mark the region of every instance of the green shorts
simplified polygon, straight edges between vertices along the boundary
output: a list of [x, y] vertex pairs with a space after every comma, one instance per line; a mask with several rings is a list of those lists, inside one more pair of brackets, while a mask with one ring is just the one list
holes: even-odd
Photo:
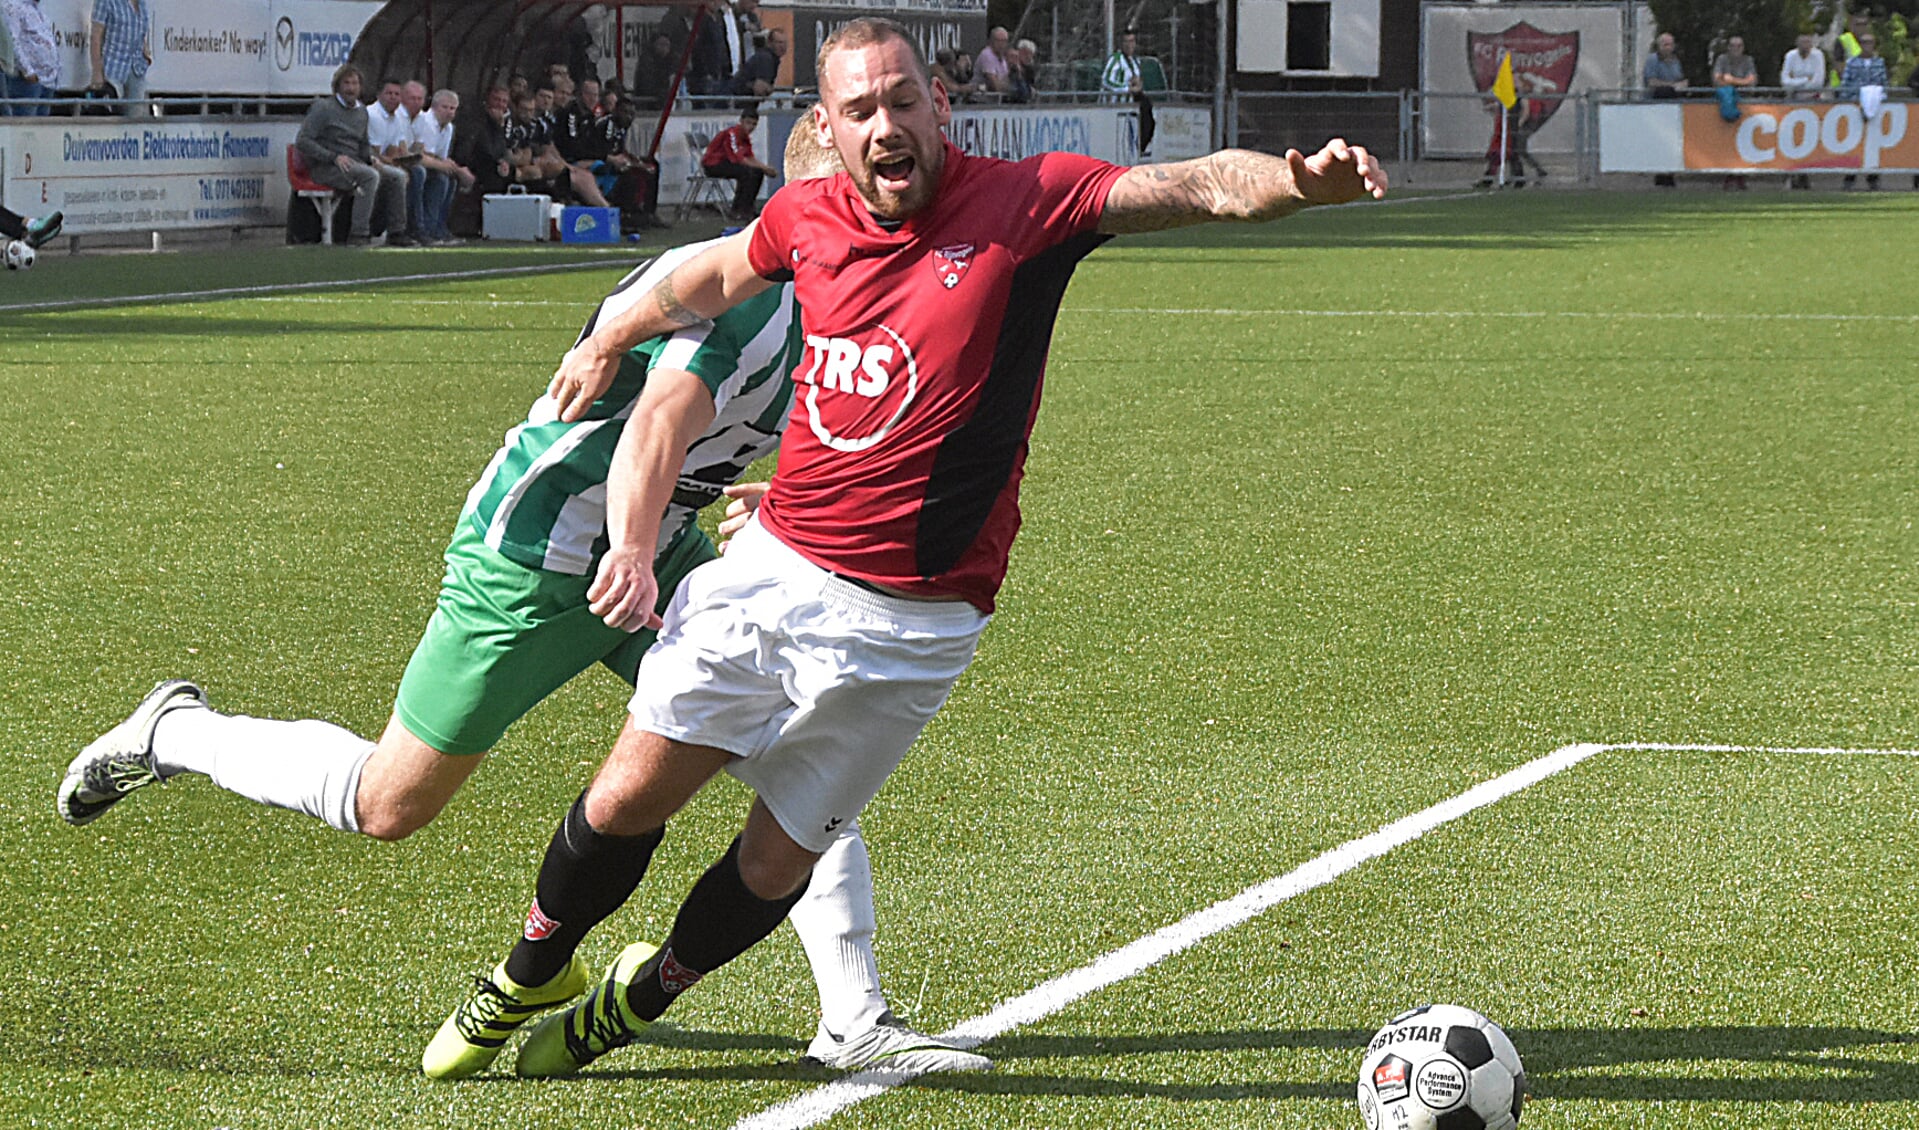
[[[444, 754], [475, 755], [491, 749], [510, 726], [544, 698], [597, 661], [631, 683], [656, 634], [651, 630], [630, 633], [610, 627], [589, 609], [586, 594], [593, 579], [524, 567], [487, 546], [464, 515], [445, 555], [447, 569], [435, 611], [404, 673], [394, 711], [409, 733]], [[660, 594], [657, 610], [663, 612], [687, 572], [718, 555], [706, 534], [691, 526], [655, 563]]]

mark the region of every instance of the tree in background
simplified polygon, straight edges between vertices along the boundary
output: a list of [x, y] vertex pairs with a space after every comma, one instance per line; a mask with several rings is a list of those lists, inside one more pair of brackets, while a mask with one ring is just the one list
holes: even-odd
[[[1690, 83], [1696, 89], [1710, 88], [1712, 62], [1729, 35], [1743, 35], [1748, 52], [1756, 59], [1761, 85], [1777, 85], [1779, 64], [1800, 33], [1811, 33], [1826, 41], [1829, 33], [1842, 29], [1849, 7], [1838, 0], [1650, 0], [1649, 7], [1658, 30], [1673, 34]], [[1914, 65], [1913, 46], [1908, 33], [1909, 25], [1919, 14], [1919, 0], [1876, 0], [1868, 9], [1894, 84], [1903, 84]]]

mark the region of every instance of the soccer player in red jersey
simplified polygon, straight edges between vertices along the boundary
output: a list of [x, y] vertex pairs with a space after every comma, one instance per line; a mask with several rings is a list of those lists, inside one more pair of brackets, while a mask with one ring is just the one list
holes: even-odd
[[[631, 309], [600, 324], [570, 352], [549, 387], [566, 419], [583, 412], [609, 383], [632, 343], [712, 316], [780, 281], [794, 280], [808, 349], [796, 376], [799, 391], [770, 492], [725, 557], [693, 572], [670, 604], [625, 728], [584, 800], [587, 823], [603, 835], [653, 834], [718, 771], [727, 770], [757, 792], [739, 839], [693, 886], [662, 945], [630, 945], [585, 999], [531, 1032], [516, 1065], [522, 1075], [565, 1075], [631, 1039], [686, 989], [772, 932], [805, 889], [814, 861], [876, 792], [953, 688], [990, 616], [1019, 520], [1017, 493], [1055, 315], [1076, 262], [1110, 236], [1217, 220], [1265, 221], [1311, 206], [1385, 195], [1386, 177], [1366, 150], [1335, 140], [1313, 156], [1226, 150], [1192, 162], [1128, 168], [1057, 152], [1014, 163], [965, 155], [942, 137], [951, 107], [901, 26], [880, 18], [849, 22], [820, 49], [821, 100], [811, 124], [840, 153], [847, 174], [782, 188], [750, 229], [683, 264]], [[651, 610], [656, 584], [647, 570], [612, 578], [604, 600]]]

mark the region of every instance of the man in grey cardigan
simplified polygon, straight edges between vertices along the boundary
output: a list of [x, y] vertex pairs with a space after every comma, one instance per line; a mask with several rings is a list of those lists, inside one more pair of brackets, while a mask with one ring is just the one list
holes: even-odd
[[309, 109], [294, 144], [307, 160], [312, 177], [319, 183], [354, 193], [349, 243], [367, 243], [376, 198], [384, 211], [388, 246], [402, 246], [412, 243], [406, 236], [406, 173], [399, 168], [375, 163], [368, 139], [368, 113], [359, 100], [363, 80], [357, 68], [350, 64], [341, 66], [332, 77], [332, 95], [317, 100]]

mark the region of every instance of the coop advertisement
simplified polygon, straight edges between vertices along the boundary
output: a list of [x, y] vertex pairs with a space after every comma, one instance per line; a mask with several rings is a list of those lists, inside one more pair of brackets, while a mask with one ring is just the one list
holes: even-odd
[[1716, 105], [1688, 104], [1683, 107], [1683, 156], [1685, 169], [1702, 171], [1903, 170], [1919, 168], [1919, 132], [1914, 129], [1913, 103], [1887, 102], [1869, 119], [1856, 102], [1834, 103], [1742, 103], [1737, 121], [1725, 122]]
[[285, 150], [298, 131], [298, 122], [162, 124], [161, 119], [149, 119], [150, 124], [39, 118], [36, 123], [63, 122], [67, 124], [12, 127], [6, 137], [3, 198], [10, 209], [34, 215], [57, 209], [65, 213], [65, 232], [73, 236], [113, 232], [270, 225], [284, 221], [289, 193], [285, 172]]

